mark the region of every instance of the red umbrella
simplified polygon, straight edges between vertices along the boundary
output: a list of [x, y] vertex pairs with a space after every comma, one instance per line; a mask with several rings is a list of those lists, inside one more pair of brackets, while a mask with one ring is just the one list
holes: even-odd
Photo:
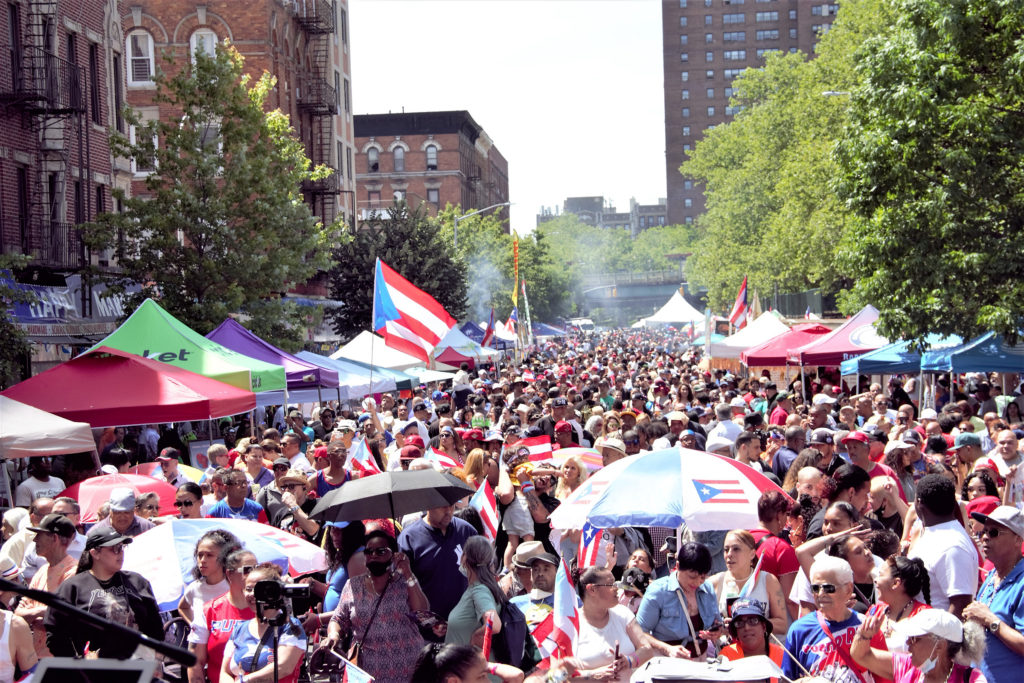
[[245, 413], [255, 407], [255, 394], [171, 365], [107, 347], [100, 347], [17, 384], [1, 393], [6, 396], [70, 420], [88, 422], [93, 428], [209, 419]]
[[58, 495], [74, 498], [81, 505], [81, 521], [87, 523], [96, 521], [96, 513], [102, 504], [109, 500], [111, 490], [117, 488], [132, 488], [137, 495], [148, 492], [156, 492], [160, 500], [159, 516], [177, 514], [177, 510], [174, 506], [176, 495], [176, 488], [168, 483], [148, 476], [132, 474], [110, 474], [88, 478], [69, 487]]

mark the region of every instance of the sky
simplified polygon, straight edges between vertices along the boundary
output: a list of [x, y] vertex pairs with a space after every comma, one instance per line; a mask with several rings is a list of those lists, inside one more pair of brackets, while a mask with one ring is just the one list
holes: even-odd
[[521, 234], [531, 231], [542, 206], [561, 208], [565, 197], [602, 195], [620, 211], [628, 211], [630, 196], [647, 205], [665, 196], [663, 79], [660, 0], [349, 0], [353, 108], [356, 114], [467, 109], [508, 161], [512, 228]]

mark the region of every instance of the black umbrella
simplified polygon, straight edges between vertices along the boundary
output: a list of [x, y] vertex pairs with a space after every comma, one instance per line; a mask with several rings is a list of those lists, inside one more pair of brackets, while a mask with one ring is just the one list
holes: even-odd
[[319, 500], [309, 516], [317, 521], [349, 521], [384, 518], [399, 518], [403, 515], [452, 504], [459, 500], [475, 493], [474, 489], [451, 474], [438, 472], [433, 469], [385, 472], [348, 482], [340, 488], [329, 493]]

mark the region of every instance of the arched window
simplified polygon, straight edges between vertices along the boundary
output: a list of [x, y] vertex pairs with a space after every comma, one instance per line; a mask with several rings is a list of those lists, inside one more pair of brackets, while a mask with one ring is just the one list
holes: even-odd
[[210, 57], [214, 57], [218, 39], [216, 33], [208, 29], [199, 29], [192, 34], [190, 38], [190, 55], [194, 55], [201, 52]]
[[374, 147], [372, 147], [367, 150], [367, 155], [368, 173], [375, 173], [379, 171], [379, 155], [378, 150]]
[[126, 50], [128, 57], [128, 69], [127, 80], [129, 85], [149, 84], [153, 82], [153, 76], [155, 72], [154, 63], [154, 46], [152, 37], [148, 32], [139, 30], [129, 33], [126, 39]]
[[405, 172], [404, 153], [404, 147], [398, 146], [393, 149], [394, 169], [395, 172]]
[[426, 148], [426, 169], [429, 171], [433, 171], [437, 170], [437, 147], [434, 145], [428, 145]]

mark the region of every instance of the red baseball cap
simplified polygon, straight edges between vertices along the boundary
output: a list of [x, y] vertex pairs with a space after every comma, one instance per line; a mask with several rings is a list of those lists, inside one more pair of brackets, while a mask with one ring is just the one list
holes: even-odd
[[560, 420], [555, 424], [554, 429], [555, 432], [572, 432], [572, 427], [566, 420]]
[[841, 440], [844, 444], [850, 441], [856, 441], [865, 444], [869, 444], [870, 439], [866, 433], [859, 431], [853, 431]]

